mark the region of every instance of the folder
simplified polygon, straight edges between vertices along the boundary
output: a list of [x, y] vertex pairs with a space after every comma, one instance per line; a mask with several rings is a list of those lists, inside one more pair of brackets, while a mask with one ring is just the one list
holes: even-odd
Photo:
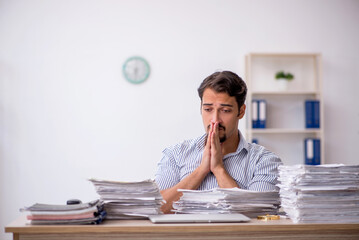
[[311, 100], [306, 100], [305, 103], [305, 127], [308, 128], [313, 128], [314, 124], [313, 123], [314, 118], [313, 117], [312, 104]]
[[258, 128], [259, 123], [258, 120], [258, 101], [256, 100], [252, 100], [252, 128]]
[[259, 121], [259, 126], [257, 127], [262, 128], [266, 128], [266, 110], [267, 104], [265, 100], [258, 100], [259, 108], [259, 117], [258, 115]]
[[320, 104], [319, 100], [306, 100], [305, 103], [305, 127], [308, 128], [320, 128]]
[[313, 128], [320, 128], [320, 107], [319, 100], [318, 102], [317, 100], [312, 102], [313, 106]]
[[320, 151], [320, 139], [311, 138], [307, 138], [304, 142], [304, 148], [305, 164], [308, 165], [320, 165], [320, 160], [321, 156]]
[[314, 142], [314, 165], [320, 165], [321, 163], [321, 159], [320, 144], [320, 139], [315, 139]]
[[106, 217], [107, 213], [104, 208], [104, 202], [98, 199], [87, 203], [74, 204], [68, 205], [46, 204], [36, 203], [29, 207], [25, 207], [19, 210], [29, 212], [26, 219], [30, 220], [30, 224], [35, 225], [42, 225], [65, 224], [69, 225], [72, 224], [98, 224], [102, 222]]

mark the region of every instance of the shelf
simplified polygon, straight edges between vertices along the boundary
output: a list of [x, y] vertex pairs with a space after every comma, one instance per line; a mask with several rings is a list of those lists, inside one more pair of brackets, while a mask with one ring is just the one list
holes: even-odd
[[321, 129], [289, 129], [271, 128], [267, 128], [263, 129], [252, 129], [247, 131], [251, 131], [252, 134], [317, 134], [321, 133]]
[[286, 95], [318, 95], [321, 93], [317, 91], [254, 91], [253, 90], [252, 95]]
[[258, 53], [251, 53], [250, 55], [253, 57], [272, 57], [270, 58], [277, 57], [290, 57], [294, 58], [303, 57], [317, 57], [322, 55], [319, 53], [278, 53], [262, 53], [256, 52]]
[[[246, 73], [245, 78], [248, 86], [246, 115], [247, 121], [246, 136], [246, 140], [251, 143], [254, 138], [257, 143], [265, 147], [279, 156], [282, 160], [284, 164], [299, 164], [304, 163], [305, 148], [304, 142], [306, 138], [316, 138], [321, 140], [320, 153], [321, 151], [321, 163], [325, 165], [324, 132], [324, 124], [322, 82], [321, 57], [321, 53], [297, 53], [251, 53], [246, 56]], [[305, 100], [319, 100], [320, 104], [320, 129], [305, 129], [306, 110], [305, 105]], [[266, 128], [252, 128], [252, 113], [258, 117], [260, 115], [258, 107], [255, 112], [252, 109], [253, 105], [252, 100], [264, 100], [266, 104], [264, 113], [265, 117]], [[283, 86], [283, 81], [279, 81], [275, 79], [276, 74], [279, 70], [293, 74], [294, 79]]]

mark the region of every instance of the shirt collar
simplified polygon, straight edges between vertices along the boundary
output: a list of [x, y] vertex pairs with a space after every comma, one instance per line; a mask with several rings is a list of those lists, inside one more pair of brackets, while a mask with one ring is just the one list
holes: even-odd
[[248, 152], [249, 146], [249, 145], [245, 138], [243, 137], [242, 133], [238, 130], [239, 135], [240, 137], [240, 141], [238, 145], [237, 150], [236, 152], [238, 153], [242, 151], [242, 149], [246, 149]]

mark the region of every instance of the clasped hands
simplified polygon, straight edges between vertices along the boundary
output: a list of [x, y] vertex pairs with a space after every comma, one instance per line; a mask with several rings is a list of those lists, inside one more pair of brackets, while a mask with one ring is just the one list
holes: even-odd
[[212, 172], [215, 176], [217, 171], [220, 171], [224, 169], [223, 162], [223, 158], [222, 147], [220, 142], [219, 133], [219, 124], [220, 123], [216, 122], [215, 123], [211, 122], [209, 131], [208, 132], [207, 140], [203, 155], [201, 164], [201, 168], [206, 171], [208, 172], [206, 173]]

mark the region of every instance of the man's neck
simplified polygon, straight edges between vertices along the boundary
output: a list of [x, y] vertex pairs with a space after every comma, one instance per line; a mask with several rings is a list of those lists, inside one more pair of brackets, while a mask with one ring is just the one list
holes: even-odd
[[236, 152], [237, 149], [240, 141], [240, 136], [238, 131], [238, 134], [234, 134], [231, 138], [227, 139], [226, 140], [226, 141], [222, 143], [222, 152], [223, 156], [224, 156], [230, 153], [235, 152]]

